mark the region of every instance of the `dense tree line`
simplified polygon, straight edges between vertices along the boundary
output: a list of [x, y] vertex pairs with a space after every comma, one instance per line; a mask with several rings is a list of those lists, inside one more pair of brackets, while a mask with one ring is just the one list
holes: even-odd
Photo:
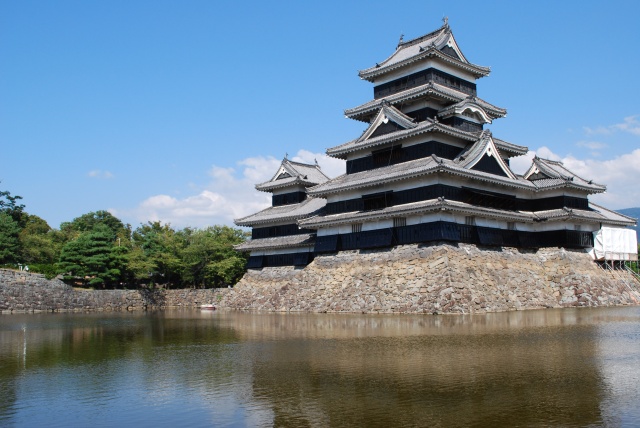
[[244, 273], [247, 259], [246, 254], [237, 253], [232, 247], [247, 239], [247, 234], [241, 230], [225, 226], [213, 226], [202, 229], [190, 228], [175, 230], [170, 225], [155, 221], [142, 224], [134, 230], [107, 211], [90, 212], [60, 225], [60, 229], [53, 229], [41, 218], [26, 212], [20, 196], [13, 196], [6, 190], [0, 193], [0, 266], [15, 268], [28, 266], [29, 271], [43, 273], [49, 277], [60, 275], [69, 283], [78, 286], [105, 288], [132, 286], [152, 287], [159, 285], [173, 288], [196, 287], [224, 287], [235, 284]]

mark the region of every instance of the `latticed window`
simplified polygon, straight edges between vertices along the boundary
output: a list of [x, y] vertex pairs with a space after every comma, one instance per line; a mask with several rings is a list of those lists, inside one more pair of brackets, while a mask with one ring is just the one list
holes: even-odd
[[515, 222], [507, 222], [507, 229], [510, 230], [516, 230], [516, 226]]
[[474, 216], [466, 216], [465, 219], [465, 224], [469, 226], [475, 226], [476, 224], [476, 217]]
[[354, 223], [356, 224], [352, 224], [352, 233], [358, 233], [362, 231], [362, 228], [363, 224], [361, 223]]
[[395, 227], [399, 227], [406, 226], [406, 218], [402, 217], [400, 218], [394, 218], [393, 221], [393, 226]]

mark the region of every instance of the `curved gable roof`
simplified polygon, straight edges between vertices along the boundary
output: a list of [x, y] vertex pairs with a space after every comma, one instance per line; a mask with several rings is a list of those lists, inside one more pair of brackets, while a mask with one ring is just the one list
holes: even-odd
[[[353, 108], [344, 110], [344, 115], [349, 118], [363, 121], [367, 121], [372, 112], [380, 108], [383, 103], [387, 102], [393, 105], [401, 105], [410, 100], [422, 98], [432, 98], [456, 103], [460, 102], [469, 97], [469, 95], [458, 90], [450, 88], [435, 82], [427, 82], [429, 83], [392, 94], [380, 99], [375, 99]], [[493, 105], [482, 99], [474, 97], [474, 101], [482, 107], [492, 119], [503, 117], [507, 115], [507, 110]]]
[[606, 190], [606, 186], [595, 183], [591, 180], [587, 180], [579, 176], [566, 168], [562, 162], [542, 158], [535, 156], [530, 167], [523, 177], [536, 185], [539, 189], [557, 187], [560, 185], [571, 184], [572, 187], [583, 188], [596, 193], [603, 192]]
[[457, 103], [443, 109], [438, 112], [438, 117], [442, 118], [446, 118], [457, 115], [461, 115], [468, 111], [479, 117], [482, 122], [490, 124], [495, 117], [492, 117], [478, 101], [475, 97], [469, 97]]
[[278, 170], [269, 181], [258, 184], [254, 187], [258, 190], [268, 192], [281, 188], [298, 185], [302, 185], [306, 187], [318, 185], [330, 180], [321, 170], [319, 164], [312, 165], [303, 163], [295, 162], [285, 158], [282, 162]]
[[494, 142], [490, 131], [486, 130], [482, 132], [480, 139], [459, 155], [454, 161], [456, 163], [460, 166], [467, 169], [473, 169], [484, 156], [493, 157], [500, 168], [508, 178], [515, 180], [518, 178], [516, 176], [511, 170], [499, 154], [498, 150]]
[[[436, 57], [458, 67], [470, 72], [478, 77], [486, 76], [490, 73], [490, 69], [470, 63], [461, 52], [448, 24], [446, 22], [441, 28], [425, 35], [408, 41], [399, 43], [394, 53], [386, 59], [372, 67], [360, 71], [359, 76], [364, 79], [372, 81], [376, 77], [387, 73], [393, 70], [400, 68], [429, 57]], [[455, 53], [455, 56], [448, 54]]]

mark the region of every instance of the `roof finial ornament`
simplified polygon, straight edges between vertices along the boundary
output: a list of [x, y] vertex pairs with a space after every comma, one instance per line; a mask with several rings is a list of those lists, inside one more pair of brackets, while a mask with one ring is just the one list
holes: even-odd
[[446, 16], [444, 16], [442, 20], [443, 22], [443, 26], [448, 28], [449, 26], [448, 21], [448, 17]]
[[399, 38], [398, 45], [398, 47], [401, 43], [402, 45], [404, 34], [401, 34]]
[[285, 160], [288, 160], [288, 154], [286, 151], [285, 156]]
[[318, 166], [319, 166], [317, 159], [318, 158], [314, 158], [315, 165]]

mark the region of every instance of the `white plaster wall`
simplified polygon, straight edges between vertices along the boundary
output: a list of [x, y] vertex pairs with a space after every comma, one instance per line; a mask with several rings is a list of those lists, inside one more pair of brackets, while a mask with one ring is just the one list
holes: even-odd
[[303, 192], [307, 190], [304, 186], [300, 185], [297, 185], [293, 186], [279, 189], [275, 189], [272, 193], [274, 194], [272, 195], [277, 195], [296, 192], [301, 191]]
[[391, 219], [384, 219], [367, 222], [363, 223], [362, 231], [376, 230], [378, 229], [389, 228], [393, 227], [393, 219], [389, 218]]

